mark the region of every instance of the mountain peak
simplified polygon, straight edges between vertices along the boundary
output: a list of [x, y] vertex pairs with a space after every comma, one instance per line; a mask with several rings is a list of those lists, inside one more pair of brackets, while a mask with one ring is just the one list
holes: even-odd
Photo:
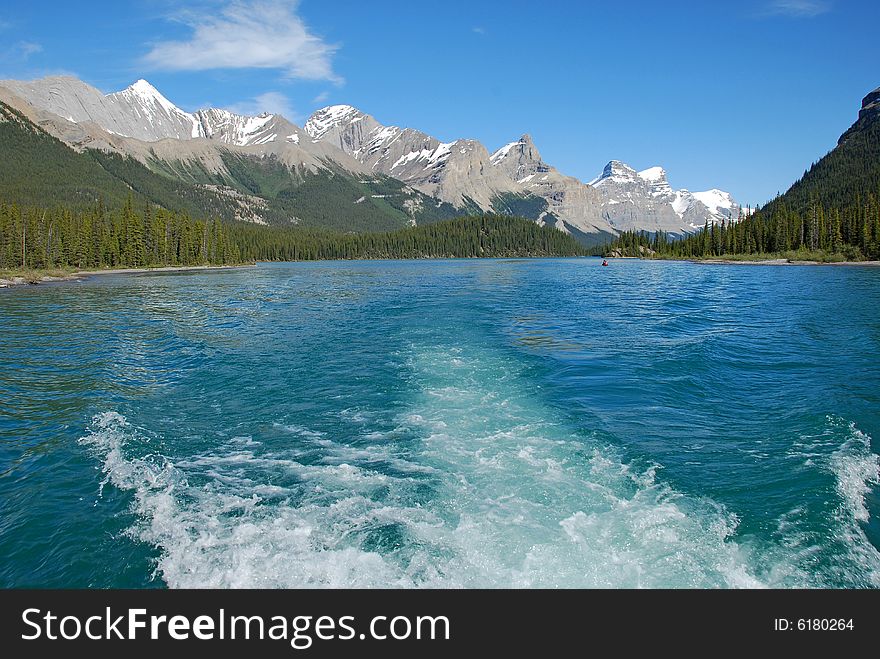
[[880, 112], [880, 86], [864, 97], [859, 115], [859, 119], [861, 119], [868, 114], [875, 112]]
[[667, 172], [661, 166], [655, 166], [642, 171], [638, 173], [640, 178], [650, 183], [667, 183]]
[[142, 98], [155, 100], [164, 105], [175, 107], [163, 94], [150, 83], [143, 79], [139, 79], [124, 90], [119, 94], [132, 94]]
[[144, 101], [156, 103], [169, 113], [182, 114], [186, 114], [170, 101], [150, 83], [144, 79], [140, 79], [122, 91], [107, 95], [110, 97], [135, 97]]
[[[666, 170], [659, 166], [655, 166], [639, 172], [638, 173], [639, 178], [647, 184], [653, 196], [658, 197], [666, 197], [675, 193], [669, 184]], [[687, 192], [682, 189], [681, 193]]]
[[841, 136], [838, 141], [838, 146], [842, 145], [855, 135], [860, 133], [880, 119], [880, 87], [870, 92], [863, 98], [857, 121], [845, 132]]
[[304, 126], [306, 133], [310, 135], [313, 140], [319, 140], [327, 134], [331, 129], [344, 123], [350, 123], [366, 116], [356, 108], [350, 105], [341, 104], [324, 107], [314, 112]]
[[611, 160], [605, 167], [602, 174], [598, 180], [609, 179], [614, 179], [633, 180], [638, 178], [637, 171], [622, 161], [616, 160]]
[[358, 109], [353, 106], [345, 104], [338, 104], [336, 105], [327, 106], [316, 111], [312, 116], [319, 116], [329, 118], [327, 119], [342, 120], [357, 115], [362, 114]]
[[530, 135], [525, 133], [517, 141], [511, 142], [505, 145], [492, 154], [491, 161], [492, 165], [497, 165], [501, 163], [510, 156], [516, 158], [521, 165], [525, 162], [536, 163], [540, 162], [541, 157]]
[[504, 159], [513, 149], [524, 145], [524, 142], [521, 140], [508, 143], [503, 146], [494, 153], [491, 157], [491, 163], [496, 164]]
[[127, 89], [141, 94], [154, 96], [157, 95], [161, 95], [153, 85], [144, 79], [139, 79], [127, 88]]

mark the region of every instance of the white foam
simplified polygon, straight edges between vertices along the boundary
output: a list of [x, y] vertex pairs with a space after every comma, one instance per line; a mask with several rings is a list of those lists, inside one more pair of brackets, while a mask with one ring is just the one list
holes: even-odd
[[[421, 393], [391, 431], [378, 431], [370, 410], [344, 409], [338, 417], [365, 426], [356, 446], [295, 423], [275, 426], [297, 437], [296, 447], [279, 454], [237, 438], [208, 452], [172, 462], [143, 457], [145, 435], [114, 412], [96, 417], [91, 432], [83, 441], [98, 451], [110, 483], [134, 494], [134, 509], [141, 521], [131, 534], [161, 549], [157, 572], [171, 587], [692, 587], [755, 587], [761, 584], [748, 568], [748, 552], [731, 540], [738, 521], [718, 507], [688, 499], [655, 481], [655, 467], [632, 469], [594, 439], [577, 435], [537, 401], [525, 378], [501, 355], [414, 347], [409, 362], [410, 386]], [[320, 454], [317, 460], [306, 461], [304, 453]]]
[[[736, 539], [737, 517], [711, 501], [685, 496], [657, 479], [658, 465], [631, 466], [599, 437], [575, 431], [555, 411], [542, 404], [514, 360], [487, 350], [413, 345], [406, 360], [406, 387], [415, 394], [389, 429], [374, 410], [351, 407], [333, 413], [326, 423], [342, 421], [358, 435], [349, 438], [297, 423], [276, 423], [273, 430], [290, 435], [291, 441], [271, 444], [268, 437], [237, 436], [200, 454], [170, 460], [156, 453], [156, 440], [115, 413], [98, 415], [83, 442], [99, 455], [109, 483], [133, 494], [133, 510], [140, 520], [130, 534], [161, 549], [157, 573], [171, 587], [759, 587], [766, 585], [823, 585], [808, 569], [814, 548], [807, 537], [800, 546], [781, 545], [769, 554]], [[870, 452], [867, 438], [854, 430], [850, 441], [830, 461], [843, 502], [840, 525], [867, 572], [874, 565], [869, 542], [859, 534], [868, 488], [878, 480], [878, 458]], [[787, 543], [796, 538], [797, 514], [782, 522]]]
[[837, 479], [837, 489], [844, 503], [844, 507], [854, 520], [861, 522], [867, 522], [871, 516], [866, 504], [866, 497], [873, 487], [880, 486], [880, 456], [872, 453], [869, 438], [852, 424], [850, 424], [851, 437], [831, 457], [830, 466]]
[[871, 451], [870, 438], [856, 427], [853, 422], [847, 426], [851, 437], [833, 454], [828, 464], [836, 477], [836, 486], [843, 503], [837, 514], [837, 519], [840, 535], [847, 548], [849, 562], [857, 566], [858, 571], [875, 588], [880, 587], [880, 552], [869, 540], [862, 525], [869, 521], [870, 513], [867, 506], [866, 497], [872, 489], [880, 486], [880, 457]]
[[[81, 442], [92, 447], [103, 457], [103, 469], [110, 484], [134, 494], [133, 509], [142, 521], [132, 530], [132, 535], [163, 550], [156, 570], [170, 587], [333, 587], [404, 586], [412, 584], [387, 566], [380, 555], [350, 547], [333, 547], [335, 538], [315, 527], [325, 518], [333, 528], [355, 527], [370, 518], [369, 501], [355, 494], [325, 507], [314, 503], [297, 508], [290, 506], [265, 506], [259, 492], [267, 496], [267, 486], [261, 483], [251, 493], [243, 489], [246, 478], [235, 483], [243, 491], [238, 495], [227, 494], [217, 482], [199, 488], [188, 485], [184, 469], [168, 462], [126, 456], [125, 445], [140, 442], [138, 430], [130, 426], [121, 415], [111, 412], [95, 416], [91, 432]], [[348, 489], [356, 490], [356, 468], [331, 468]], [[223, 461], [250, 465], [254, 456], [241, 453], [235, 456], [213, 456], [213, 466], [221, 468]], [[275, 497], [281, 490], [273, 487], [268, 493]], [[201, 467], [212, 460], [202, 456]], [[198, 460], [189, 463], [189, 467], [200, 465]], [[331, 482], [322, 478], [324, 488]]]
[[[867, 536], [863, 525], [871, 519], [866, 500], [870, 491], [880, 484], [880, 457], [872, 452], [870, 438], [852, 423], [830, 415], [821, 433], [802, 436], [786, 453], [804, 471], [830, 473], [834, 479], [834, 489], [840, 502], [831, 508], [820, 512], [829, 528], [828, 537], [817, 538], [814, 528], [817, 511], [811, 511], [808, 506], [797, 506], [778, 520], [778, 536], [789, 554], [785, 561], [774, 568], [773, 578], [778, 578], [783, 582], [803, 586], [838, 587], [842, 582], [862, 586], [880, 587], [880, 553]], [[822, 563], [821, 571], [815, 567]]]

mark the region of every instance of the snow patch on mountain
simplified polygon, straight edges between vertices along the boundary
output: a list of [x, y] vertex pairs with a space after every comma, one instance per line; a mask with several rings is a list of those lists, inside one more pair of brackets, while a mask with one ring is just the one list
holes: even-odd
[[212, 171], [222, 171], [224, 166], [219, 149], [240, 147], [253, 154], [278, 156], [288, 166], [323, 168], [333, 161], [353, 172], [384, 174], [398, 179], [418, 190], [462, 209], [522, 213], [537, 221], [577, 234], [614, 233], [630, 229], [681, 234], [699, 229], [707, 222], [736, 221], [742, 210], [729, 193], [715, 189], [696, 193], [671, 188], [665, 169], [656, 166], [638, 172], [622, 161], [612, 160], [590, 184], [565, 175], [544, 161], [528, 133], [490, 153], [478, 140], [441, 141], [416, 129], [386, 126], [351, 105], [331, 105], [315, 112], [301, 130], [276, 113], [248, 116], [222, 109], [203, 109], [191, 114], [177, 107], [143, 78], [121, 91], [106, 95], [75, 78], [57, 77], [30, 82], [2, 81], [1, 85], [35, 107], [78, 124], [93, 123], [103, 129], [100, 143], [143, 159], [196, 159]]
[[354, 121], [359, 121], [360, 117], [354, 116], [359, 113], [357, 109], [349, 105], [334, 105], [322, 109], [312, 115], [304, 126], [305, 131], [316, 141], [320, 140], [335, 126], [347, 119], [351, 119]]
[[738, 219], [739, 211], [739, 206], [728, 192], [722, 191], [717, 189], [713, 189], [708, 191], [692, 193], [694, 197], [706, 206], [711, 212], [722, 215], [728, 219]]
[[639, 172], [639, 175], [642, 179], [651, 183], [663, 181], [664, 183], [667, 178], [666, 172], [662, 167], [656, 166]]
[[493, 165], [496, 165], [502, 161], [510, 152], [514, 148], [518, 146], [524, 146], [524, 142], [520, 141], [512, 142], [507, 144], [501, 148], [492, 155], [490, 160]]
[[[619, 161], [611, 161], [592, 183], [604, 196], [603, 213], [607, 220], [618, 230], [628, 230], [663, 231], [668, 233], [682, 235], [702, 228], [706, 223], [712, 224], [739, 220], [739, 207], [730, 194], [719, 190], [693, 193], [685, 189], [676, 190], [669, 184], [667, 171], [658, 165], [639, 172]], [[622, 202], [630, 205], [619, 206]]]
[[[163, 139], [186, 140], [204, 138], [236, 146], [254, 146], [272, 144], [282, 135], [298, 134], [299, 130], [279, 115], [265, 113], [257, 116], [242, 115], [228, 110], [212, 108], [190, 113], [179, 108], [147, 81], [142, 78], [123, 90], [104, 95], [98, 90], [74, 78], [68, 77], [51, 77], [31, 82], [7, 81], [0, 83], [36, 107], [78, 123], [90, 121], [112, 134], [154, 143]], [[299, 142], [288, 138], [286, 142], [295, 144]]]
[[625, 163], [615, 160], [611, 160], [605, 167], [601, 175], [590, 182], [590, 186], [595, 186], [611, 184], [628, 184], [638, 180], [638, 173], [631, 167]]

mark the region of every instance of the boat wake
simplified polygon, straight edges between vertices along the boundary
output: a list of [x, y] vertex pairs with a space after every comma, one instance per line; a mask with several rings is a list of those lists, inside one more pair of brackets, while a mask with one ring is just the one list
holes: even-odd
[[713, 501], [677, 492], [658, 477], [658, 465], [628, 465], [602, 435], [575, 430], [560, 412], [540, 402], [517, 362], [506, 355], [429, 345], [412, 351], [407, 360], [411, 398], [391, 429], [369, 426], [370, 410], [342, 410], [339, 415], [359, 415], [364, 431], [357, 437], [336, 437], [299, 425], [277, 423], [274, 428], [289, 438], [283, 447], [265, 445], [259, 436], [236, 437], [198, 454], [172, 458], [152, 451], [156, 439], [113, 411], [96, 416], [83, 442], [100, 458], [107, 483], [130, 493], [138, 522], [130, 530], [132, 536], [161, 550], [155, 573], [170, 587], [523, 588], [675, 588], [879, 585], [880, 557], [860, 526], [867, 518], [866, 495], [878, 482], [878, 457], [871, 453], [869, 439], [853, 427], [847, 439], [820, 467], [835, 474], [840, 505], [835, 509], [835, 539], [847, 552], [825, 572], [810, 565], [823, 540], [801, 534], [797, 511], [781, 521], [777, 542], [769, 544], [737, 535], [738, 517]]

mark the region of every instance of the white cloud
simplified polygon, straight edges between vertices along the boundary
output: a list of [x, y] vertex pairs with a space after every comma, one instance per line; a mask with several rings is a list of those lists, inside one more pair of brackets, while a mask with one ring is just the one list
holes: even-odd
[[21, 65], [25, 62], [33, 55], [40, 52], [44, 49], [41, 44], [27, 41], [19, 41], [19, 42], [8, 44], [5, 49], [0, 49], [0, 61], [8, 62], [11, 64]]
[[771, 15], [784, 15], [796, 17], [813, 17], [827, 12], [831, 10], [831, 4], [830, 0], [774, 0], [767, 5], [766, 14]]
[[235, 104], [226, 108], [231, 111], [240, 114], [252, 116], [264, 113], [279, 114], [292, 121], [297, 121], [299, 117], [290, 102], [289, 98], [285, 95], [276, 91], [271, 91], [257, 96], [249, 101]]
[[226, 4], [217, 12], [204, 13], [182, 12], [175, 17], [193, 30], [188, 41], [167, 41], [155, 43], [144, 59], [145, 63], [161, 70], [192, 71], [258, 68], [282, 70], [288, 78], [342, 82], [332, 69], [332, 58], [339, 46], [326, 43], [319, 37], [311, 33], [297, 13], [298, 0], [283, 2], [279, 0], [235, 0]]
[[20, 55], [24, 59], [26, 59], [32, 55], [41, 52], [43, 49], [42, 45], [34, 42], [21, 41], [17, 45]]
[[484, 35], [486, 34], [486, 29], [482, 27], [473, 27], [471, 31], [477, 34]]
[[330, 95], [329, 92], [325, 91], [318, 94], [312, 101], [313, 104], [318, 105], [325, 103], [328, 99]]
[[[71, 77], [86, 80], [81, 74], [71, 70], [55, 68], [31, 67], [30, 66], [20, 67], [0, 68], [0, 79], [33, 80], [48, 77]], [[0, 65], [2, 65], [3, 58], [0, 55]]]

